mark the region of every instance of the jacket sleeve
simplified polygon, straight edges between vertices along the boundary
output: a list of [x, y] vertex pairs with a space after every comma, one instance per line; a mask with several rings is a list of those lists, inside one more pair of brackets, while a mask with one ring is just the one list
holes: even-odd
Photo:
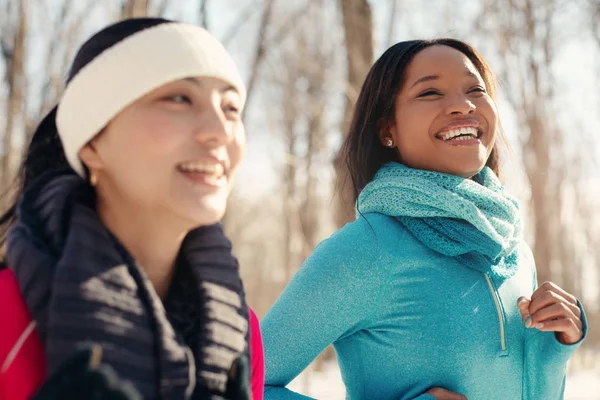
[[31, 397], [42, 384], [46, 376], [46, 366], [44, 349], [35, 324], [31, 319], [29, 312], [22, 298], [19, 286], [12, 270], [6, 268], [0, 270], [0, 400], [23, 400]]
[[[577, 300], [580, 309], [584, 335], [581, 340], [575, 344], [567, 345], [560, 343], [553, 332], [543, 332], [536, 329], [527, 329], [525, 338], [523, 400], [535, 400], [539, 399], [552, 400], [564, 400], [567, 362], [575, 351], [587, 337], [588, 327], [587, 319], [581, 302]], [[534, 292], [537, 288], [537, 279], [534, 271]]]
[[329, 345], [363, 328], [378, 300], [384, 280], [381, 268], [376, 268], [378, 261], [378, 250], [374, 233], [360, 221], [355, 221], [336, 233], [330, 238], [319, 244], [311, 256], [307, 259], [261, 322], [265, 351], [265, 399], [308, 399], [310, 398], [291, 391], [285, 387], [299, 374]]

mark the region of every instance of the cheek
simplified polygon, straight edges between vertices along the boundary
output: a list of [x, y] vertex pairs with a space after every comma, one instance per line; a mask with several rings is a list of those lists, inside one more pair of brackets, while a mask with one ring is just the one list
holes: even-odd
[[240, 164], [243, 160], [245, 155], [246, 145], [246, 136], [244, 127], [242, 125], [236, 129], [236, 132], [232, 141], [228, 146], [227, 150], [228, 152], [232, 170], [235, 171]]
[[430, 130], [433, 122], [438, 114], [437, 110], [430, 106], [425, 105], [418, 107], [406, 107], [396, 114], [396, 128], [394, 134], [397, 143], [407, 147], [413, 147], [422, 145], [431, 142], [430, 137]]
[[105, 163], [106, 173], [112, 175], [115, 182], [141, 189], [141, 186], [156, 186], [160, 181], [160, 176], [171, 173], [173, 165], [176, 161], [175, 156], [181, 148], [185, 147], [183, 130], [167, 118], [160, 118], [148, 115], [147, 118], [132, 118], [112, 127], [100, 149]]
[[166, 162], [172, 162], [173, 154], [177, 153], [181, 148], [186, 146], [186, 137], [189, 141], [189, 127], [185, 130], [186, 124], [179, 117], [179, 121], [175, 118], [161, 117], [160, 113], [155, 113], [145, 118], [141, 118], [137, 119], [138, 122], [123, 133], [123, 148], [128, 149], [131, 158], [144, 167], [148, 169], [161, 166]]
[[498, 119], [497, 109], [495, 103], [491, 99], [487, 98], [482, 103], [479, 107], [481, 113], [485, 119], [487, 123], [488, 127], [488, 131], [490, 134], [490, 141], [488, 144], [489, 148], [494, 146], [497, 135], [499, 117]]
[[182, 145], [182, 141], [189, 140], [190, 124], [185, 118], [180, 117], [178, 118], [166, 116], [155, 115], [145, 119], [142, 123], [137, 125], [130, 136], [131, 144], [134, 145], [138, 144], [151, 151], [157, 153], [166, 153], [175, 148]]

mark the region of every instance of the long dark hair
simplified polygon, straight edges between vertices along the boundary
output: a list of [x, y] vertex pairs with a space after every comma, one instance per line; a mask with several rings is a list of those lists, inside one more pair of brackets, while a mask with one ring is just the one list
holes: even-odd
[[[76, 174], [67, 161], [55, 122], [57, 107], [54, 107], [43, 119], [37, 127], [27, 148], [18, 171], [18, 175], [12, 186], [14, 190], [6, 192], [5, 196], [14, 195], [14, 201], [0, 217], [0, 257], [1, 261], [8, 230], [16, 218], [17, 206], [22, 194], [28, 189], [32, 182], [43, 173], [50, 171], [63, 171], [67, 174]], [[160, 18], [139, 18], [125, 20], [109, 26], [95, 34], [80, 47], [69, 70], [66, 80], [66, 86], [76, 76], [78, 72], [96, 57], [106, 50], [127, 37], [142, 30], [159, 24], [174, 22]]]
[[[355, 202], [363, 188], [372, 180], [380, 167], [387, 162], [398, 161], [397, 150], [385, 147], [381, 144], [378, 133], [381, 128], [394, 120], [395, 100], [404, 83], [406, 69], [416, 54], [428, 47], [435, 45], [443, 45], [451, 47], [465, 54], [471, 61], [485, 82], [488, 94], [495, 101], [497, 83], [489, 66], [482, 56], [471, 46], [459, 40], [443, 38], [431, 40], [415, 40], [400, 42], [389, 48], [374, 64], [367, 75], [355, 107], [348, 134], [342, 146], [341, 153], [342, 159], [349, 173], [349, 177], [338, 182], [340, 189], [351, 183], [353, 191], [352, 201]], [[497, 139], [486, 164], [499, 176], [501, 176], [500, 165], [499, 143], [506, 144], [506, 140], [500, 128]]]

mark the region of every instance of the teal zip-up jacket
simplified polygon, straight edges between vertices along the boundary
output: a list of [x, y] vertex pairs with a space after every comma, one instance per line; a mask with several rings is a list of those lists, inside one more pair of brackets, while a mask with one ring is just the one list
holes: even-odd
[[[348, 399], [384, 400], [389, 399], [435, 399], [424, 392], [433, 387], [442, 387], [464, 395], [470, 400], [554, 400], [563, 398], [567, 360], [582, 341], [573, 345], [562, 345], [553, 334], [523, 327], [517, 304], [518, 296], [530, 296], [537, 287], [534, 261], [530, 249], [523, 243], [518, 273], [502, 282], [496, 282], [489, 275], [467, 267], [422, 245], [395, 218], [377, 213], [368, 213], [349, 224], [319, 245], [290, 282], [280, 297], [261, 322], [265, 352], [266, 386], [265, 399], [303, 399], [308, 398], [284, 388], [331, 343], [335, 348]], [[587, 322], [582, 309], [585, 338]]]

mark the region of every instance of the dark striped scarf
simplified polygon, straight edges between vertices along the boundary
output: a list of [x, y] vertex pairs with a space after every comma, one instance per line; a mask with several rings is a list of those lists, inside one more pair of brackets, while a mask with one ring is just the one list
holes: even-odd
[[38, 179], [24, 195], [19, 205], [16, 225], [12, 227], [7, 240], [7, 262], [15, 272], [28, 307], [44, 341], [50, 373], [82, 342], [101, 344], [103, 351], [103, 361], [115, 369], [119, 377], [132, 383], [146, 399], [227, 398], [227, 382], [234, 360], [249, 353], [248, 313], [237, 261], [231, 254], [231, 246], [219, 224], [194, 230], [185, 238], [178, 257], [173, 285], [163, 304], [142, 269], [98, 219], [94, 208], [95, 196], [93, 189], [78, 176], [54, 173]]

